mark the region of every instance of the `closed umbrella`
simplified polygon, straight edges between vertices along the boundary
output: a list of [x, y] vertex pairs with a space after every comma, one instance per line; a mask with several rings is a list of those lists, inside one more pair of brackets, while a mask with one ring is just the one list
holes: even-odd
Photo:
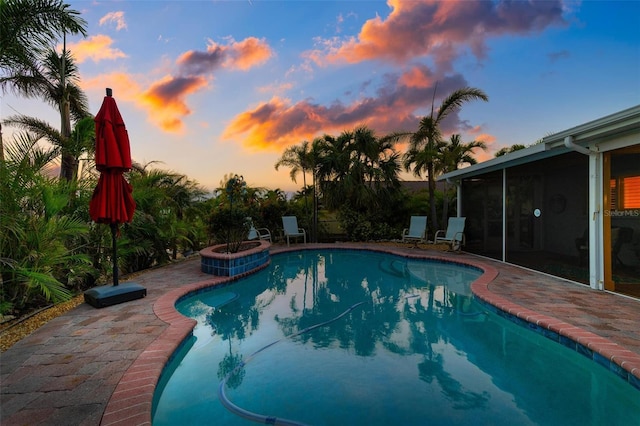
[[96, 135], [95, 158], [96, 168], [101, 174], [89, 205], [89, 212], [93, 221], [97, 223], [109, 224], [111, 229], [113, 254], [113, 287], [97, 287], [85, 292], [85, 301], [97, 307], [102, 307], [146, 296], [146, 289], [132, 282], [119, 287], [118, 277], [117, 254], [117, 236], [119, 232], [119, 224], [131, 222], [135, 211], [135, 202], [132, 196], [132, 188], [124, 176], [124, 172], [130, 170], [131, 166], [130, 144], [128, 135], [125, 125], [112, 94], [112, 90], [107, 88], [105, 97], [99, 112], [95, 118]]

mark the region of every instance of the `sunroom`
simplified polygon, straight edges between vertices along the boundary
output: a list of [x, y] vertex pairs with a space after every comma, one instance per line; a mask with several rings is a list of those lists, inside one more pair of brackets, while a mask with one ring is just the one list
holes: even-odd
[[613, 291], [640, 298], [640, 105], [616, 113], [543, 138], [539, 144], [482, 163], [442, 175], [439, 179], [457, 184], [458, 215], [466, 217], [466, 251], [590, 285], [593, 289]]

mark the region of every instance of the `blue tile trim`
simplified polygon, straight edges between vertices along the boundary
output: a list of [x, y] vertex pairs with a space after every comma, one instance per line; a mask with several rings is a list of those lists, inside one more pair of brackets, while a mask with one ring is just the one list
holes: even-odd
[[578, 342], [566, 336], [559, 335], [558, 333], [536, 324], [525, 320], [507, 312], [477, 297], [473, 297], [488, 310], [499, 316], [511, 321], [519, 325], [561, 344], [566, 347], [575, 351], [607, 369], [611, 372], [629, 383], [635, 388], [640, 390], [640, 379], [639, 379], [616, 363]]
[[225, 276], [232, 277], [249, 272], [269, 262], [269, 250], [267, 247], [266, 249], [246, 256], [229, 259], [222, 259], [206, 257], [201, 257], [201, 270], [203, 273], [212, 274], [218, 276]]

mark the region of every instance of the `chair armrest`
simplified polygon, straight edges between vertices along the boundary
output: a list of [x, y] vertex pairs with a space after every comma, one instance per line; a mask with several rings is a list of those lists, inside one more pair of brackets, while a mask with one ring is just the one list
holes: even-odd
[[459, 232], [454, 235], [454, 240], [456, 241], [460, 241], [461, 243], [461, 245], [465, 245], [465, 235], [463, 232]]
[[268, 228], [259, 228], [256, 230], [260, 239], [266, 239], [270, 241], [271, 241], [271, 234]]

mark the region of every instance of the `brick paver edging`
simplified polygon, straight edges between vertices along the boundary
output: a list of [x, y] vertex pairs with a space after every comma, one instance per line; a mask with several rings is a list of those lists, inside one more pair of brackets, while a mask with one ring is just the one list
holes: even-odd
[[[102, 418], [101, 425], [120, 425], [124, 426], [141, 425], [151, 425], [152, 404], [156, 386], [165, 367], [184, 340], [190, 336], [196, 321], [182, 316], [175, 308], [176, 301], [188, 294], [240, 279], [268, 266], [269, 262], [255, 270], [233, 277], [217, 277], [175, 289], [161, 296], [153, 307], [155, 315], [170, 326], [155, 341], [146, 348], [127, 370], [118, 384], [108, 403]], [[473, 282], [471, 288], [475, 297], [482, 302], [516, 318], [556, 334], [542, 333], [548, 337], [558, 336], [557, 341], [566, 345], [563, 337], [576, 343], [576, 351], [581, 347], [587, 348], [593, 360], [605, 366], [628, 380], [631, 384], [640, 389], [640, 356], [603, 337], [551, 317], [534, 312], [510, 301], [490, 291], [488, 286], [498, 277], [498, 270], [492, 266], [466, 258], [453, 259], [431, 253], [410, 252], [399, 250], [394, 247], [369, 246], [342, 244], [330, 248], [346, 250], [366, 250], [402, 256], [406, 258], [432, 260], [441, 262], [462, 264], [483, 270], [483, 274]], [[295, 247], [272, 247], [272, 254], [290, 251], [311, 250], [328, 247], [321, 245], [308, 244]]]
[[163, 371], [173, 355], [184, 341], [190, 336], [195, 325], [196, 321], [182, 315], [175, 309], [175, 305], [178, 300], [188, 294], [237, 280], [267, 267], [270, 261], [253, 270], [231, 277], [213, 277], [207, 280], [174, 289], [160, 297], [152, 307], [155, 315], [170, 326], [159, 337], [144, 350], [126, 371], [116, 387], [107, 405], [101, 421], [101, 426], [114, 425], [128, 426], [137, 425], [151, 425], [152, 406], [155, 389]]
[[640, 391], [640, 355], [628, 350], [606, 338], [552, 317], [535, 312], [510, 301], [494, 293], [488, 288], [492, 280], [485, 280], [484, 275], [471, 284], [471, 290], [476, 298], [502, 316], [530, 329], [587, 357], [600, 364], [622, 378]]

